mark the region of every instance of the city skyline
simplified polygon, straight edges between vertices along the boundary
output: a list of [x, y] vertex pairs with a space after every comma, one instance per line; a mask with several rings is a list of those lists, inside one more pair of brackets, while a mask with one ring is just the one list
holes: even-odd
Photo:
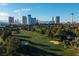
[[79, 22], [78, 20], [79, 18], [79, 6], [78, 8], [79, 4], [77, 3], [0, 3], [0, 22], [8, 22], [8, 17], [11, 16], [12, 16], [19, 19], [21, 23], [22, 21], [22, 16], [27, 16], [29, 14], [33, 15], [32, 16], [37, 18], [38, 20], [43, 21], [51, 21], [52, 19], [52, 15], [53, 17], [60, 16], [61, 20], [61, 22], [65, 22], [70, 21], [71, 22], [72, 21], [71, 19], [71, 15], [72, 11], [74, 14], [74, 18], [73, 16], [74, 21], [75, 21]]

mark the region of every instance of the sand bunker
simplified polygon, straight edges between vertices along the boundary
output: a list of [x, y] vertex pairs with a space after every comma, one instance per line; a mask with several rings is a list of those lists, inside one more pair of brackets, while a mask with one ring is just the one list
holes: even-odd
[[56, 44], [61, 44], [57, 41], [50, 41], [51, 43]]

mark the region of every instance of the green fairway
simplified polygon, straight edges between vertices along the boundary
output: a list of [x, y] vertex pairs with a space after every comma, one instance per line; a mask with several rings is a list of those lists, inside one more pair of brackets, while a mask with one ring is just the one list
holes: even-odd
[[[20, 34], [16, 34], [19, 36], [18, 39], [24, 39], [32, 42], [32, 44], [30, 44], [30, 46], [35, 47], [44, 51], [49, 52], [49, 54], [45, 54], [45, 55], [75, 55], [77, 51], [66, 49], [63, 48], [63, 44], [62, 43], [58, 44], [54, 44], [49, 42], [50, 41], [47, 36], [48, 35], [44, 35], [36, 32], [27, 31], [21, 30]], [[45, 53], [43, 53], [41, 52], [43, 51], [40, 51], [41, 56], [43, 54]], [[55, 42], [55, 39], [51, 39], [54, 40]], [[33, 53], [35, 52], [30, 52]]]

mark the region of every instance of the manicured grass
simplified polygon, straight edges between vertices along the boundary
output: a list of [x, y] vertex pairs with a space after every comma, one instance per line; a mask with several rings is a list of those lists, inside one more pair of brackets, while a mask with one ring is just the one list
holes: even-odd
[[[71, 55], [69, 56], [74, 55], [76, 54], [76, 51], [74, 49], [73, 51], [68, 49], [64, 49], [63, 46], [63, 44], [58, 44], [58, 45], [48, 42], [50, 41], [48, 37], [46, 36], [48, 35], [44, 35], [36, 32], [27, 31], [21, 30], [20, 34], [16, 34], [22, 36], [18, 38], [28, 40], [30, 41], [34, 43], [35, 44], [30, 44], [30, 45], [38, 48], [49, 52], [54, 53], [58, 55]], [[53, 38], [52, 40], [54, 40]], [[51, 55], [53, 55], [52, 53]]]

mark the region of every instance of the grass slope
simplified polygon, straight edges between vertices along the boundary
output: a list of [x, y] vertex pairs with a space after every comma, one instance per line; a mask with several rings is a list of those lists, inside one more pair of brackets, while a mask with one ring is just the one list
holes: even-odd
[[[55, 44], [50, 43], [49, 41], [50, 41], [47, 36], [48, 35], [43, 35], [39, 33], [35, 32], [27, 31], [21, 30], [20, 34], [16, 34], [20, 37], [18, 38], [28, 40], [31, 42], [30, 46], [33, 47], [32, 50], [35, 49], [33, 50], [35, 51], [30, 52], [33, 53], [32, 55], [38, 50], [39, 51], [39, 50], [38, 49], [40, 49], [41, 49], [40, 52], [37, 52], [38, 55], [71, 55], [75, 55], [76, 51], [68, 50], [69, 49], [64, 49], [62, 44], [57, 45]], [[45, 54], [46, 52], [50, 52], [46, 54]], [[39, 48], [37, 49], [34, 48], [35, 48]], [[53, 38], [52, 40], [54, 40]]]

